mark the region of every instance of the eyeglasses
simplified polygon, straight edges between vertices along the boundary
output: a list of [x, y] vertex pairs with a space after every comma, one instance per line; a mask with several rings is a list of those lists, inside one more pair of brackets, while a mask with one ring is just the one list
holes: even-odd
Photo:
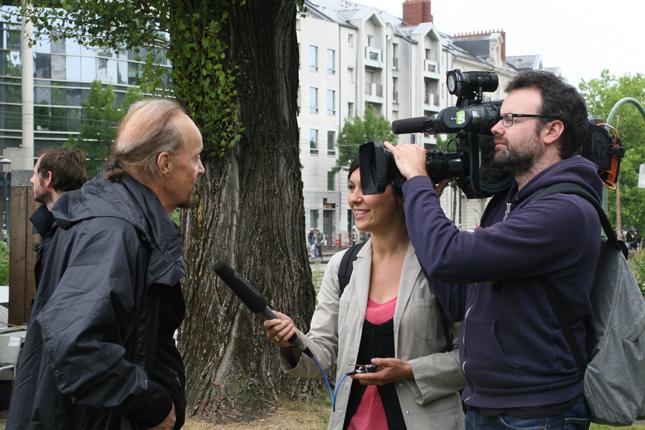
[[528, 114], [514, 113], [507, 113], [501, 116], [502, 123], [504, 127], [511, 127], [514, 123], [514, 118], [540, 118], [553, 119], [557, 119], [557, 117], [553, 115]]

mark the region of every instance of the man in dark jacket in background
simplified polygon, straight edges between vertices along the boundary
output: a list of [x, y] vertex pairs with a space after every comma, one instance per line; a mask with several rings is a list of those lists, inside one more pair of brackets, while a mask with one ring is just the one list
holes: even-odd
[[33, 174], [30, 180], [33, 190], [33, 200], [42, 205], [31, 215], [30, 220], [35, 229], [42, 239], [37, 246], [37, 253], [35, 265], [35, 280], [37, 285], [40, 279], [45, 258], [47, 245], [54, 233], [55, 229], [54, 219], [51, 212], [52, 208], [62, 193], [80, 188], [87, 179], [87, 177], [81, 153], [77, 151], [60, 148], [45, 149], [39, 157], [33, 170]]
[[111, 164], [106, 174], [86, 183], [81, 190], [64, 193], [53, 207], [54, 218], [59, 225], [49, 245], [51, 252], [42, 273], [28, 331], [20, 358], [7, 421], [7, 429], [179, 429], [184, 422], [185, 402], [183, 364], [172, 335], [183, 319], [185, 307], [179, 281], [185, 273], [185, 264], [180, 247], [180, 231], [167, 215], [178, 207], [191, 207], [193, 186], [204, 171], [200, 158], [202, 139], [197, 127], [174, 101], [151, 99], [134, 104], [122, 122], [113, 148]]
[[[577, 183], [600, 200], [602, 186], [595, 164], [575, 154], [585, 138], [588, 125], [585, 103], [578, 91], [547, 72], [527, 72], [516, 77], [507, 87], [508, 95], [500, 109], [501, 120], [493, 127], [496, 162], [513, 175], [516, 181], [509, 191], [493, 197], [481, 219], [481, 227], [472, 232], [460, 231], [445, 217], [432, 183], [427, 175], [424, 149], [414, 145], [388, 146], [407, 181], [404, 185], [406, 223], [420, 262], [429, 275], [446, 282], [435, 286], [435, 292], [454, 320], [463, 320], [460, 350], [462, 365], [468, 384], [462, 397], [468, 409], [466, 428], [471, 430], [512, 428], [583, 429], [589, 427], [589, 413], [583, 398], [583, 380], [546, 294], [546, 288], [554, 288], [563, 303], [576, 339], [582, 351], [587, 351], [594, 338], [589, 325], [591, 314], [591, 290], [600, 247], [600, 222], [594, 206], [582, 197], [570, 194], [555, 194], [547, 197], [530, 199], [536, 191], [556, 183]], [[450, 283], [476, 283], [465, 287]]]

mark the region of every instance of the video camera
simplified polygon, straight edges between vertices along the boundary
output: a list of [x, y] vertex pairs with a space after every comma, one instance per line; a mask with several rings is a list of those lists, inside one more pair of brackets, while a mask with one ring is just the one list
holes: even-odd
[[[392, 121], [392, 131], [396, 134], [415, 133], [420, 132], [432, 134], [443, 133], [449, 134], [456, 133], [456, 152], [427, 151], [426, 160], [427, 171], [434, 184], [446, 179], [456, 178], [458, 185], [467, 198], [479, 198], [491, 196], [507, 189], [513, 183], [513, 177], [494, 163], [495, 149], [491, 129], [499, 120], [502, 101], [483, 101], [483, 93], [495, 91], [498, 86], [498, 77], [494, 72], [462, 71], [455, 69], [447, 73], [447, 87], [450, 94], [457, 96], [456, 106], [443, 109], [433, 117], [419, 117]], [[359, 147], [360, 171], [363, 194], [381, 194], [389, 184], [402, 178], [390, 153], [381, 142], [367, 142]], [[590, 121], [588, 136], [582, 147], [582, 155], [598, 164], [600, 177], [608, 184], [617, 181], [620, 158], [625, 154], [617, 134], [612, 138], [604, 127], [596, 121]]]

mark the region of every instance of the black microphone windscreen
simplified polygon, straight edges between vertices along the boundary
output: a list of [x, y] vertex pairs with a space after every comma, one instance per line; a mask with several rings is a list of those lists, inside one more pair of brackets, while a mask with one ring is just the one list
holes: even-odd
[[410, 118], [398, 120], [392, 122], [391, 127], [392, 131], [396, 134], [401, 134], [422, 132], [426, 131], [430, 121], [430, 118], [426, 117], [413, 117], [415, 118]]
[[257, 313], [262, 312], [267, 306], [267, 300], [251, 283], [225, 263], [219, 261], [214, 264], [214, 269], [224, 282], [238, 297], [252, 312]]

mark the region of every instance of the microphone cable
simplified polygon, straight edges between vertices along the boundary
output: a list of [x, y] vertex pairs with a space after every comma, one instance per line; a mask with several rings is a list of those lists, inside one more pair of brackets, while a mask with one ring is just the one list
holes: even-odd
[[318, 368], [324, 382], [332, 403], [332, 412], [335, 412], [336, 398], [339, 389], [344, 381], [349, 375], [345, 374], [344, 373], [340, 380], [335, 386], [335, 390], [332, 390], [330, 383], [326, 374], [316, 357], [312, 354], [312, 358], [314, 362]]

